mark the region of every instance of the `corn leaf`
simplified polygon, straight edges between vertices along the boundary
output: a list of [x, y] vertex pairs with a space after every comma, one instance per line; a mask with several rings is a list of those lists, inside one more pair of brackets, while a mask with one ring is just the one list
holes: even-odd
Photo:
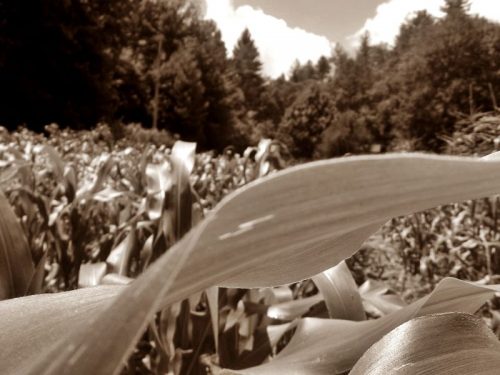
[[35, 268], [31, 279], [29, 285], [27, 294], [29, 295], [34, 294], [38, 294], [42, 292], [43, 288], [45, 272], [45, 267], [47, 259], [47, 252], [45, 252], [40, 259], [37, 264]]
[[127, 236], [111, 251], [106, 261], [107, 265], [108, 265], [111, 272], [116, 273], [123, 276], [127, 276], [130, 264], [130, 259], [135, 251], [137, 250], [137, 241], [136, 228], [132, 227], [129, 232]]
[[93, 195], [93, 199], [97, 201], [104, 202], [109, 202], [118, 197], [122, 196], [124, 193], [120, 191], [118, 191], [110, 187], [107, 187]]
[[74, 291], [49, 294], [45, 294], [7, 300], [0, 303], [1, 328], [0, 343], [2, 349], [0, 353], [0, 370], [1, 374], [28, 373], [31, 362], [37, 356], [37, 352], [43, 352], [51, 344], [65, 338], [71, 331], [80, 326], [86, 326], [89, 320], [92, 320], [110, 304], [123, 287], [107, 287], [102, 287], [79, 289]]
[[133, 280], [134, 279], [125, 276], [114, 273], [110, 273], [105, 275], [102, 279], [100, 284], [103, 285], [126, 285], [130, 284]]
[[[352, 370], [350, 375], [373, 374], [434, 374], [438, 375], [453, 374], [498, 374], [500, 366], [500, 343], [494, 334], [479, 317], [461, 313], [446, 313], [426, 316], [414, 319], [396, 328], [371, 347], [363, 356]], [[439, 332], [439, 334], [429, 334], [429, 332]]]
[[374, 309], [378, 312], [383, 315], [389, 314], [398, 310], [407, 304], [396, 294], [389, 294], [389, 288], [384, 283], [376, 280], [372, 280], [368, 279], [359, 288], [359, 292], [362, 298], [364, 305], [367, 305], [368, 310]]
[[298, 320], [296, 320], [291, 322], [277, 325], [267, 325], [266, 330], [271, 348], [275, 348], [279, 341], [283, 336], [286, 332], [296, 327], [298, 322]]
[[147, 213], [150, 220], [160, 219], [164, 205], [165, 193], [171, 189], [173, 182], [170, 166], [166, 161], [161, 164], [148, 164], [145, 171], [146, 181], [146, 189], [147, 193], [146, 206]]
[[173, 184], [171, 192], [167, 201], [167, 206], [174, 209], [174, 215], [175, 235], [178, 240], [180, 238], [192, 228], [192, 210], [194, 199], [191, 188], [190, 179], [190, 174], [194, 166], [194, 160], [196, 144], [192, 143], [177, 141], [172, 149], [171, 162], [172, 166]]
[[[329, 320], [314, 318], [305, 318], [298, 325], [297, 330], [291, 341], [275, 359], [267, 364], [245, 370], [238, 371], [237, 374], [246, 374], [259, 375], [280, 373], [322, 375], [346, 372], [351, 368], [369, 347], [393, 329], [416, 316], [454, 311], [469, 313], [473, 313], [500, 289], [500, 285], [494, 286], [479, 286], [475, 284], [450, 278], [442, 281], [431, 294], [400, 310], [375, 320], [356, 322], [344, 320]], [[237, 373], [228, 371], [227, 373]]]
[[50, 164], [52, 170], [54, 174], [58, 181], [64, 181], [64, 172], [65, 164], [58, 152], [55, 149], [55, 148], [49, 145], [41, 145], [35, 147], [35, 151], [42, 154], [45, 154]]
[[[372, 234], [390, 218], [423, 210], [442, 204], [491, 195], [497, 192], [500, 173], [498, 162], [469, 158], [447, 157], [413, 154], [398, 155], [362, 156], [315, 162], [299, 166], [283, 171], [249, 184], [225, 199], [207, 218], [204, 231], [199, 242], [199, 247], [204, 247], [206, 256], [215, 256], [227, 265], [222, 286], [233, 287], [258, 287], [285, 284], [310, 277], [335, 265], [352, 254]], [[240, 258], [240, 271], [231, 276], [231, 264], [236, 253]]]
[[290, 321], [300, 317], [309, 311], [311, 307], [320, 302], [324, 300], [322, 294], [318, 294], [313, 296], [294, 300], [290, 301], [284, 302], [270, 306], [267, 311], [267, 316], [273, 319], [280, 320]]
[[0, 295], [0, 300], [23, 296], [27, 293], [32, 279], [35, 273], [35, 268], [33, 264], [31, 253], [23, 230], [5, 195], [0, 190]]
[[177, 141], [174, 145], [171, 152], [172, 156], [179, 160], [183, 165], [188, 174], [190, 174], [194, 168], [195, 160], [196, 143], [180, 141]]
[[330, 318], [352, 320], [358, 321], [365, 320], [366, 317], [361, 298], [355, 281], [352, 276], [351, 272], [344, 260], [337, 265], [317, 275], [313, 276], [313, 280], [323, 296], [329, 313]]
[[206, 290], [206, 294], [209, 308], [213, 333], [215, 344], [216, 352], [218, 352], [219, 342], [219, 287], [211, 287]]
[[100, 262], [98, 263], [92, 263], [82, 264], [79, 269], [78, 286], [80, 288], [93, 287], [99, 285], [106, 274], [108, 266], [105, 262]]

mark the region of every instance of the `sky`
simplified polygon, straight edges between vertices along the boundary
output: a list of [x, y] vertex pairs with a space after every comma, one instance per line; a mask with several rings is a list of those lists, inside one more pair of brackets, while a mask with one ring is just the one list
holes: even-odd
[[[368, 30], [373, 44], [384, 43], [392, 45], [402, 23], [415, 12], [424, 9], [436, 17], [442, 16], [440, 8], [445, 0], [280, 0], [205, 0], [206, 18], [214, 20], [220, 29], [229, 55], [244, 29], [248, 28], [259, 51], [265, 75], [274, 78], [282, 74], [288, 74], [295, 60], [304, 63], [310, 60], [314, 62], [323, 55], [330, 56], [337, 42], [352, 52], [357, 46], [361, 35]], [[500, 0], [471, 0], [470, 12], [500, 22]]]

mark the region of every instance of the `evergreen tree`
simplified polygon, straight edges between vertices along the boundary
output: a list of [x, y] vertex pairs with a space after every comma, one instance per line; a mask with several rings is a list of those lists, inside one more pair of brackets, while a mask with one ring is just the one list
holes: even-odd
[[302, 82], [309, 80], [313, 80], [318, 78], [316, 68], [310, 59], [306, 64], [302, 65], [296, 60], [292, 67], [290, 75], [290, 80], [297, 83]]
[[396, 36], [395, 51], [397, 53], [401, 53], [408, 50], [420, 40], [428, 38], [428, 33], [432, 30], [435, 20], [427, 11], [423, 10], [416, 13], [415, 17], [412, 18], [401, 26], [397, 38]]
[[323, 80], [328, 77], [331, 71], [331, 66], [330, 62], [328, 58], [324, 56], [321, 56], [316, 65], [316, 70], [318, 79]]
[[462, 18], [466, 17], [470, 9], [470, 0], [445, 0], [445, 5], [440, 9], [445, 13], [447, 17], [457, 17]]
[[248, 109], [259, 113], [262, 102], [262, 97], [264, 89], [264, 81], [261, 75], [262, 64], [260, 60], [259, 53], [248, 29], [245, 29], [238, 40], [233, 52], [232, 64], [239, 78], [239, 84], [243, 92]]

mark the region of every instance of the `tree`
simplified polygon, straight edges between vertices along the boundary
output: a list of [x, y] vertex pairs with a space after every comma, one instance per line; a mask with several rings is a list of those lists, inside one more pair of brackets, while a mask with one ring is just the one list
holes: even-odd
[[367, 126], [363, 122], [364, 117], [352, 111], [347, 111], [337, 115], [334, 123], [327, 127], [323, 133], [321, 141], [317, 147], [316, 154], [324, 158], [338, 157], [350, 153], [366, 152], [368, 147], [371, 143], [371, 135]]
[[297, 59], [291, 69], [290, 76], [290, 81], [297, 83], [317, 79], [317, 74], [316, 69], [314, 65], [311, 60], [307, 61], [304, 65], [301, 65]]
[[[500, 27], [483, 19], [465, 14], [464, 2], [454, 2], [448, 1], [446, 6], [455, 5], [448, 9], [449, 13], [443, 20], [431, 21], [425, 13], [410, 22], [409, 26], [401, 29], [413, 33], [403, 44], [402, 34], [398, 40], [399, 48], [395, 50], [394, 59], [387, 67], [387, 75], [385, 87], [389, 89], [391, 103], [391, 120], [393, 131], [397, 134], [417, 141], [417, 147], [438, 152], [442, 146], [439, 135], [451, 135], [458, 114], [479, 110], [484, 111], [492, 108], [488, 86], [498, 87], [500, 83], [498, 75], [500, 56]], [[383, 105], [388, 104], [387, 95]], [[474, 107], [470, 109], [470, 99]]]
[[414, 17], [409, 20], [405, 23], [401, 25], [399, 32], [396, 38], [395, 49], [396, 54], [402, 53], [416, 44], [420, 40], [428, 38], [428, 34], [431, 30], [435, 22], [435, 20], [426, 10], [416, 12]]
[[445, 13], [448, 18], [459, 17], [457, 18], [462, 18], [466, 17], [470, 9], [470, 0], [445, 0], [445, 5], [440, 9]]
[[327, 57], [323, 56], [321, 56], [318, 61], [315, 68], [317, 73], [318, 79], [323, 80], [328, 77], [331, 71], [331, 65], [330, 61]]
[[[110, 31], [118, 36], [122, 30], [117, 24], [106, 24], [101, 16], [104, 10], [97, 11], [86, 2], [76, 1], [63, 1], [36, 0], [31, 2], [28, 13], [23, 3], [12, 1], [0, 1], [0, 75], [2, 111], [0, 122], [12, 128], [24, 122], [36, 130], [41, 130], [45, 124], [52, 122], [79, 127], [95, 124], [99, 119], [111, 117], [118, 97], [113, 82], [113, 73], [116, 54], [112, 54], [110, 39], [104, 31]], [[112, 0], [108, 6], [116, 9], [117, 2]]]
[[335, 68], [335, 74], [329, 85], [333, 96], [334, 96], [336, 106], [339, 111], [345, 111], [351, 109], [355, 104], [356, 96], [358, 92], [357, 82], [358, 82], [355, 60], [349, 56], [345, 50], [338, 44], [335, 48], [334, 54], [332, 58]]
[[296, 157], [309, 159], [316, 156], [315, 151], [318, 145], [321, 141], [321, 136], [325, 129], [333, 123], [336, 113], [335, 107], [332, 98], [324, 87], [318, 83], [313, 83], [299, 95], [293, 104], [287, 110], [280, 126], [278, 137], [289, 147], [291, 153]]
[[233, 52], [233, 56], [231, 61], [236, 73], [239, 78], [239, 85], [243, 92], [248, 109], [259, 113], [262, 102], [262, 96], [264, 89], [264, 81], [261, 75], [262, 64], [260, 60], [259, 53], [248, 29], [245, 29], [238, 40]]

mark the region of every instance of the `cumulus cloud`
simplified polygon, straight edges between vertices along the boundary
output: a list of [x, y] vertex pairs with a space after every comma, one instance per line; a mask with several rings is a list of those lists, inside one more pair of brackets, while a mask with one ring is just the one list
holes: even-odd
[[[442, 18], [443, 14], [440, 9], [444, 4], [445, 0], [421, 0], [417, 1], [403, 0], [390, 0], [377, 6], [376, 15], [372, 18], [368, 19], [360, 30], [348, 38], [349, 43], [355, 46], [359, 43], [359, 37], [368, 31], [370, 35], [372, 43], [386, 43], [392, 46], [399, 31], [400, 25], [410, 16], [416, 12], [422, 10], [427, 10], [431, 15]], [[476, 14], [500, 22], [500, 2], [489, 0], [471, 0], [470, 14]]]
[[216, 21], [227, 49], [231, 53], [237, 41], [244, 29], [248, 28], [259, 51], [263, 66], [263, 74], [275, 78], [282, 74], [287, 74], [296, 59], [303, 64], [309, 60], [315, 61], [323, 55], [329, 56], [334, 46], [326, 37], [315, 34], [299, 28], [292, 28], [283, 20], [267, 14], [260, 10], [247, 5], [235, 7], [232, 0], [206, 0], [206, 18]]

